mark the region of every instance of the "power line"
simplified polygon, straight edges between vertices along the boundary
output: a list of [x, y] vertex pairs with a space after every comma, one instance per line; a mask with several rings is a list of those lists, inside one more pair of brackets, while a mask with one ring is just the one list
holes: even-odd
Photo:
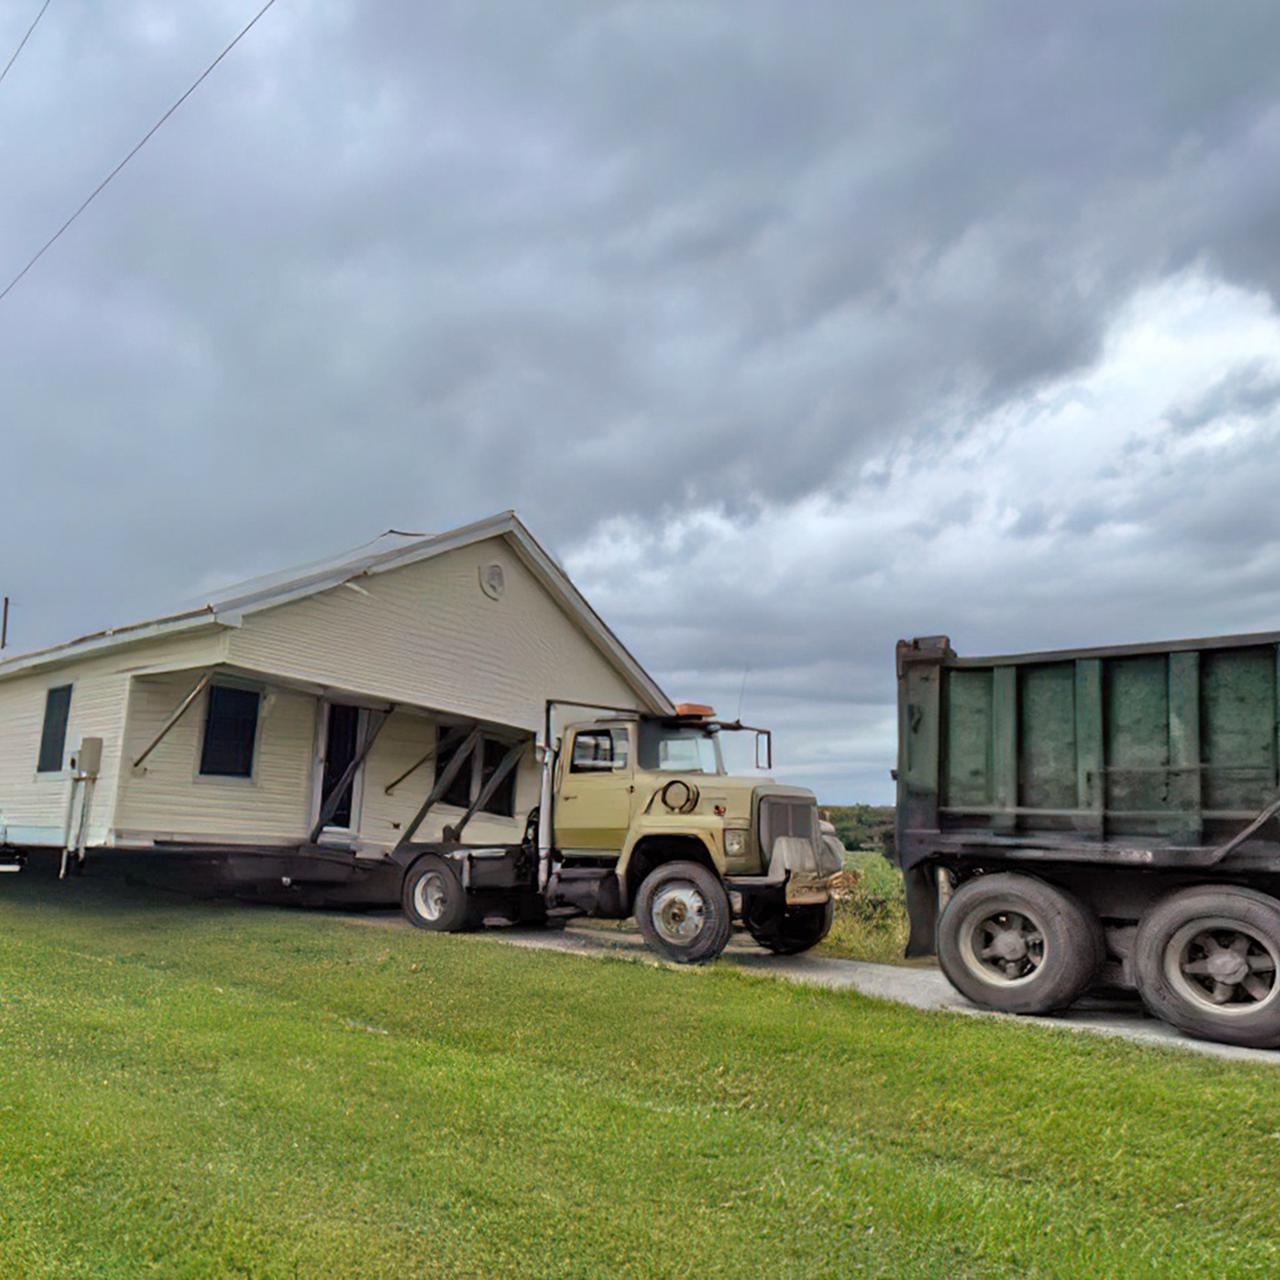
[[0, 292], [1, 302], [80, 216], [97, 197], [245, 36], [277, 1], [268, 0], [263, 6], [176, 101], [168, 109], [141, 139], [100, 183], [5, 287]]
[[49, 6], [51, 0], [45, 0], [36, 16], [12, 55], [0, 73], [0, 82], [1, 84], [22, 51]]

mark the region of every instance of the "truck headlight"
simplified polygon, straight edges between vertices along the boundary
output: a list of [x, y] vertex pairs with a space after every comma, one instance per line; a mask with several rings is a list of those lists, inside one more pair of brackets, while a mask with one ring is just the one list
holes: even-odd
[[725, 829], [724, 838], [726, 855], [737, 856], [744, 854], [747, 850], [749, 832], [742, 829], [730, 829]]

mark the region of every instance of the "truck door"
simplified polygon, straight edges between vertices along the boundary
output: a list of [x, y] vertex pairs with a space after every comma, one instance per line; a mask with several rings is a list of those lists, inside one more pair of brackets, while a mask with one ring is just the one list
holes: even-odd
[[630, 807], [632, 787], [632, 758], [629, 731], [626, 726], [605, 728], [584, 728], [575, 731], [561, 764], [554, 825], [556, 845], [563, 853], [585, 855], [619, 854], [630, 824]]

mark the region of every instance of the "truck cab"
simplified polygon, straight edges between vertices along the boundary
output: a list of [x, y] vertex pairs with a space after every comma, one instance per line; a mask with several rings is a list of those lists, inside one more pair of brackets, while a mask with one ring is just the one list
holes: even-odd
[[720, 741], [723, 732], [756, 733], [758, 763], [772, 757], [769, 732], [716, 719], [711, 707], [683, 704], [672, 718], [623, 714], [567, 725], [553, 758], [551, 824], [556, 866], [547, 880], [551, 905], [578, 907], [590, 915], [620, 917], [634, 914], [651, 946], [672, 959], [695, 961], [720, 953], [736, 918], [766, 946], [794, 952], [815, 945], [831, 926], [830, 880], [843, 864], [822, 837], [815, 798], [806, 790], [777, 784], [769, 778], [728, 774]]

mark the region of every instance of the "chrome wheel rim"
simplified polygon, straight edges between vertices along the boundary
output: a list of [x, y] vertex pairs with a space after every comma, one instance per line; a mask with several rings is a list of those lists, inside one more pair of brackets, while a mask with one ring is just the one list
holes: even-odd
[[432, 870], [422, 876], [414, 887], [413, 895], [415, 908], [421, 917], [429, 921], [438, 921], [446, 909], [448, 893], [442, 872]]
[[706, 923], [706, 904], [701, 893], [691, 882], [677, 881], [665, 885], [655, 894], [650, 913], [655, 930], [664, 941], [679, 946], [686, 946], [698, 937]]
[[959, 937], [961, 958], [968, 969], [982, 981], [1006, 987], [1023, 985], [1033, 980], [1043, 968], [1048, 953], [1043, 927], [1037, 918], [1023, 906], [1010, 903], [987, 903], [973, 910], [963, 922]]
[[1280, 990], [1280, 949], [1253, 926], [1228, 917], [1210, 917], [1188, 922], [1173, 934], [1165, 949], [1164, 972], [1171, 986], [1197, 1007], [1230, 1018], [1252, 1013], [1275, 1001]]

